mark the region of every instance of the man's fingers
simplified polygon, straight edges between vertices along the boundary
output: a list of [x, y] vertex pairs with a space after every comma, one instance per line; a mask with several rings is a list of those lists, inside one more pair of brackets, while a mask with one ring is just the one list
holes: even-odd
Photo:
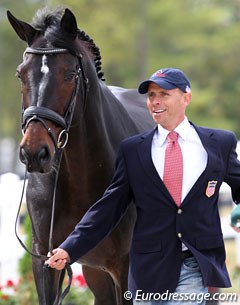
[[64, 269], [67, 262], [67, 260], [65, 259], [62, 260], [61, 258], [60, 260], [56, 261], [51, 265], [49, 265], [49, 266], [58, 270], [60, 270]]
[[70, 259], [68, 254], [65, 250], [58, 248], [56, 249], [55, 249], [51, 252], [49, 252], [47, 256], [50, 258], [45, 262], [52, 268], [55, 268], [59, 270], [63, 269], [68, 261], [70, 261]]

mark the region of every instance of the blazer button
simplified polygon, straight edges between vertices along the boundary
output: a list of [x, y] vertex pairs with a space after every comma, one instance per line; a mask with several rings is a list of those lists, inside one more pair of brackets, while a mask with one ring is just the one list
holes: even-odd
[[183, 210], [182, 212], [182, 209], [178, 209], [177, 213], [180, 214], [182, 214]]
[[182, 234], [180, 233], [177, 234], [179, 238], [182, 238]]

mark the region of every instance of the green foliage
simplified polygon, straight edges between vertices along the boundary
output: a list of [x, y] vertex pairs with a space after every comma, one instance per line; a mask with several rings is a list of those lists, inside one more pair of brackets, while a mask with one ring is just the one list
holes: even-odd
[[16, 293], [14, 296], [15, 300], [15, 301], [14, 305], [27, 305], [38, 304], [38, 299], [36, 291], [35, 283], [31, 272], [29, 270], [28, 275], [28, 276], [23, 278], [17, 288]]
[[[137, 87], [139, 82], [161, 67], [175, 66], [184, 70], [191, 80], [193, 92], [193, 99], [188, 111], [189, 119], [199, 124], [220, 128], [232, 129], [240, 138], [240, 108], [238, 104], [238, 99], [240, 91], [240, 68], [238, 61], [240, 45], [239, 32], [240, 27], [239, 0], [183, 0], [179, 1], [173, 0], [130, 0], [115, 1], [105, 0], [65, 0], [65, 5], [73, 11], [78, 21], [78, 26], [89, 34], [100, 48], [102, 57], [103, 67], [108, 84], [126, 87]], [[12, 136], [17, 139], [20, 135], [19, 121], [20, 107], [20, 86], [14, 75], [17, 64], [21, 62], [21, 58], [25, 45], [14, 33], [6, 18], [6, 10], [10, 9], [15, 16], [23, 20], [30, 22], [35, 11], [45, 5], [53, 7], [61, 4], [61, 0], [49, 0], [41, 1], [25, 0], [17, 2], [13, 0], [7, 0], [1, 2], [0, 27], [0, 38], [5, 44], [1, 44], [0, 53], [0, 90], [1, 94], [0, 105], [1, 109], [0, 116], [2, 134]], [[12, 121], [12, 117], [18, 118]]]
[[[29, 253], [25, 252], [23, 256], [19, 261], [19, 273], [20, 277], [24, 279], [28, 277], [31, 272], [32, 268], [32, 264], [31, 257]], [[31, 249], [31, 240], [32, 242], [31, 233], [31, 225], [30, 218], [28, 215], [25, 219], [24, 224], [24, 232], [26, 233], [26, 237], [25, 244], [28, 249]]]
[[[0, 288], [0, 305], [29, 305], [38, 304], [38, 302], [35, 285], [32, 276], [26, 278], [18, 285], [10, 284], [12, 285], [6, 285], [5, 289]], [[73, 285], [70, 290], [63, 302], [63, 305], [93, 305], [93, 296], [89, 289], [85, 288], [77, 287]]]
[[64, 300], [63, 303], [63, 305], [92, 305], [93, 303], [93, 296], [91, 292], [88, 288], [86, 289], [79, 288], [74, 286], [72, 286], [68, 294]]
[[[16, 301], [16, 305], [27, 305], [36, 304], [39, 302], [38, 301], [35, 284], [32, 271], [32, 261], [31, 256], [29, 253], [25, 252], [23, 256], [19, 261], [19, 270], [20, 282], [17, 288], [15, 296]], [[24, 221], [23, 225], [23, 229], [25, 233], [26, 237], [25, 241], [24, 242], [27, 248], [31, 249], [32, 236], [31, 233], [31, 224], [30, 217], [27, 215]]]

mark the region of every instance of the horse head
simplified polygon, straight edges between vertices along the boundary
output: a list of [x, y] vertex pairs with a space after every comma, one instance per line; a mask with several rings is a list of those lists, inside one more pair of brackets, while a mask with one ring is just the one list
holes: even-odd
[[[23, 55], [23, 62], [17, 67], [17, 75], [21, 82], [22, 94], [22, 124], [23, 136], [20, 146], [20, 159], [26, 165], [29, 172], [49, 172], [54, 163], [56, 152], [62, 149], [66, 144], [70, 127], [72, 122], [76, 99], [79, 92], [84, 100], [84, 92], [86, 92], [87, 80], [85, 73], [86, 68], [83, 62], [83, 57], [92, 57], [91, 60], [95, 62], [94, 72], [101, 78], [102, 76], [99, 66], [101, 64], [99, 50], [88, 36], [82, 31], [78, 30], [75, 17], [69, 9], [64, 9], [53, 13], [42, 10], [36, 14], [32, 24], [29, 24], [16, 18], [8, 11], [7, 13], [9, 21], [15, 31], [20, 38], [26, 42], [28, 46]], [[83, 48], [79, 49], [79, 36], [84, 42]], [[95, 50], [95, 57], [88, 51], [90, 47]]]

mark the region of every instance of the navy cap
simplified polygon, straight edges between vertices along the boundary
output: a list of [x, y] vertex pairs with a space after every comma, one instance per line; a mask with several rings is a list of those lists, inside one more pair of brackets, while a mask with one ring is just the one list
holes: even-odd
[[177, 88], [184, 92], [190, 92], [191, 90], [191, 86], [189, 81], [187, 77], [184, 72], [179, 69], [173, 68], [165, 68], [157, 71], [147, 80], [142, 82], [139, 86], [138, 90], [140, 94], [144, 94], [148, 92], [148, 87], [151, 82], [153, 82], [159, 86], [160, 87], [166, 90], [169, 90]]

